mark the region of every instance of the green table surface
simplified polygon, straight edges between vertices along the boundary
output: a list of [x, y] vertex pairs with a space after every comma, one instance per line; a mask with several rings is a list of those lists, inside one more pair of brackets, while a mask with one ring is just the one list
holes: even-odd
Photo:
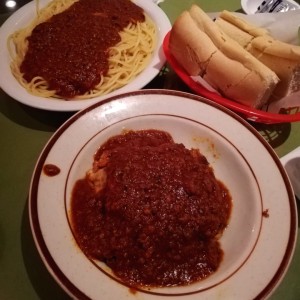
[[[48, 272], [40, 258], [35, 246], [30, 229], [27, 204], [30, 181], [34, 167], [39, 155], [47, 141], [59, 126], [72, 115], [72, 113], [50, 112], [36, 109], [20, 104], [8, 96], [0, 88], [0, 227], [0, 299], [68, 299], [68, 297]], [[252, 124], [268, 141], [280, 157], [284, 155], [300, 145], [300, 122], [295, 123], [271, 125]], [[168, 16], [172, 24], [182, 10], [189, 7], [192, 3], [196, 3], [208, 12], [215, 12], [224, 9], [235, 11], [241, 11], [240, 1], [234, 0], [226, 1], [208, 0], [200, 0], [196, 1], [188, 0], [165, 0], [160, 6]], [[271, 299], [300, 299], [300, 246], [298, 238], [295, 254], [287, 274], [278, 288], [271, 297]], [[190, 91], [171, 70], [162, 80], [154, 79], [146, 88], [167, 88]], [[2, 24], [10, 14], [1, 14], [0, 24]]]

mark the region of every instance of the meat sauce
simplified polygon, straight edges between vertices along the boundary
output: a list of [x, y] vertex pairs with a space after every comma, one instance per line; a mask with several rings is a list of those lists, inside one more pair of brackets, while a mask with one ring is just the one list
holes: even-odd
[[30, 82], [35, 76], [41, 76], [48, 82], [50, 90], [55, 90], [58, 95], [68, 98], [83, 94], [97, 85], [100, 81], [101, 75], [107, 74], [108, 68], [108, 48], [115, 45], [121, 40], [119, 32], [130, 23], [143, 22], [145, 17], [141, 8], [137, 6], [129, 0], [80, 0], [63, 12], [53, 16], [47, 21], [36, 26], [28, 38], [29, 45], [28, 50], [22, 63], [20, 68], [26, 81]]
[[52, 177], [58, 175], [60, 173], [60, 169], [56, 165], [50, 164], [46, 164], [46, 166], [45, 164], [43, 168], [44, 174], [46, 174], [48, 176]]
[[[231, 210], [231, 197], [226, 187], [215, 178], [213, 170], [204, 156], [196, 149], [188, 150], [181, 144], [176, 144], [167, 132], [152, 130], [143, 130], [141, 131], [132, 131], [111, 138], [100, 147], [94, 157], [94, 165], [85, 178], [77, 181], [73, 189], [71, 215], [74, 234], [80, 247], [88, 257], [105, 262], [121, 280], [132, 287], [147, 286], [168, 286], [185, 285], [205, 278], [217, 270], [222, 260], [223, 254], [218, 239], [228, 223]], [[96, 180], [94, 175], [102, 172], [102, 181]], [[101, 181], [101, 189], [96, 185]]]

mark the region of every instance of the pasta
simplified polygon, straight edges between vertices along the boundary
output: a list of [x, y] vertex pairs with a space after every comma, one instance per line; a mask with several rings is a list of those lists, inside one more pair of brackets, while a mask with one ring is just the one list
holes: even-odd
[[[108, 69], [106, 73], [100, 74], [98, 83], [88, 90], [83, 93], [78, 93], [68, 98], [75, 99], [87, 99], [107, 94], [125, 85], [136, 77], [146, 67], [150, 60], [156, 45], [156, 29], [152, 20], [145, 14], [145, 22], [131, 22], [119, 32], [121, 39], [118, 43], [109, 48], [108, 63]], [[71, 0], [54, 0], [44, 8], [40, 10], [37, 3], [37, 16], [29, 25], [13, 33], [8, 39], [8, 48], [12, 59], [11, 66], [11, 71], [20, 84], [30, 93], [34, 95], [44, 97], [67, 98], [63, 95], [59, 94], [56, 89], [51, 89], [49, 82], [41, 76], [35, 76], [29, 81], [24, 78], [24, 74], [21, 70], [21, 65], [27, 53], [29, 44], [28, 39], [36, 26], [48, 20], [53, 16], [58, 14], [64, 11], [77, 1]]]

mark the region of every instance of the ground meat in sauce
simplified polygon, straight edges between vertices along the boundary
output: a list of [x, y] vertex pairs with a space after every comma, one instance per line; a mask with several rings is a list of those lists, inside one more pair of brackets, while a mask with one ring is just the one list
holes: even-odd
[[58, 166], [51, 164], [46, 164], [43, 166], [43, 170], [46, 175], [52, 177], [58, 175], [60, 172], [60, 168]]
[[68, 98], [83, 94], [97, 85], [100, 81], [101, 74], [105, 75], [108, 70], [108, 48], [117, 44], [120, 40], [119, 32], [130, 23], [143, 22], [145, 17], [141, 8], [137, 6], [129, 0], [80, 0], [63, 12], [52, 17], [47, 21], [36, 26], [32, 33], [28, 38], [29, 45], [28, 50], [22, 63], [20, 69], [26, 81], [30, 82], [35, 76], [41, 76], [48, 82], [50, 90], [56, 90], [56, 94]]
[[104, 184], [95, 194], [94, 177], [89, 175], [75, 184], [73, 192], [71, 215], [74, 232], [80, 246], [87, 256], [105, 262], [119, 278], [131, 286], [163, 286], [186, 285], [206, 277], [216, 271], [222, 259], [223, 253], [217, 239], [228, 223], [231, 207], [231, 198], [225, 186], [217, 180], [205, 157], [197, 150], [188, 150], [181, 144], [176, 144], [167, 132], [152, 130], [134, 131], [111, 138], [96, 152], [93, 168], [89, 174], [105, 170]]

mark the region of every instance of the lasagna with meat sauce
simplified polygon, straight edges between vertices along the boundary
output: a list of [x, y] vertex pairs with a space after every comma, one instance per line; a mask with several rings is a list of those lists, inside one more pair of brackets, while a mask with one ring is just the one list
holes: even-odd
[[77, 181], [73, 189], [71, 211], [73, 231], [79, 246], [89, 258], [105, 262], [122, 281], [132, 287], [153, 286], [169, 286], [186, 285], [205, 278], [217, 270], [222, 260], [223, 252], [218, 241], [229, 220], [231, 209], [231, 199], [228, 189], [216, 179], [214, 173], [207, 160], [197, 149], [188, 149], [182, 144], [177, 144], [167, 132], [155, 130], [132, 131], [112, 137], [101, 146], [95, 155], [92, 169], [87, 172], [86, 177]]

